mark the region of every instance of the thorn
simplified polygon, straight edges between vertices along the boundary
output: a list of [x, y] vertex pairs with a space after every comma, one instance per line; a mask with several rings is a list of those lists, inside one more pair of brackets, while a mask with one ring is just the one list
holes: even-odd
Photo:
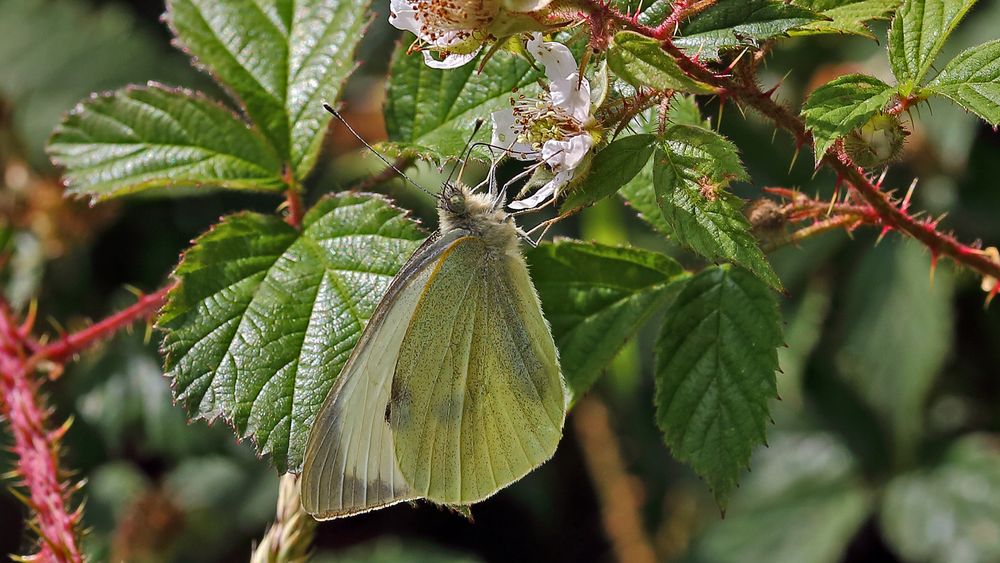
[[933, 287], [934, 283], [936, 268], [938, 263], [939, 255], [936, 251], [931, 251], [931, 261], [929, 273], [929, 283], [930, 287]]
[[878, 246], [881, 242], [887, 233], [891, 231], [892, 227], [887, 225], [885, 226], [884, 226], [875, 243], [875, 246]]
[[144, 296], [144, 292], [140, 289], [134, 286], [129, 284], [125, 284], [124, 287], [128, 292], [132, 294], [137, 298], [141, 298]]
[[911, 197], [914, 191], [918, 181], [918, 178], [914, 178], [909, 187], [900, 205], [900, 209], [904, 212], [907, 210], [910, 204]]
[[30, 333], [34, 326], [35, 321], [37, 320], [38, 304], [37, 298], [32, 298], [29, 303], [28, 311], [22, 324], [21, 323], [20, 332], [22, 337], [26, 337]]
[[888, 170], [888, 166], [884, 168], [875, 185], [876, 188], [881, 188], [883, 182], [887, 174]]
[[799, 148], [797, 147], [794, 152], [788, 170], [787, 174], [791, 174], [792, 170], [793, 169], [798, 157], [799, 153]]

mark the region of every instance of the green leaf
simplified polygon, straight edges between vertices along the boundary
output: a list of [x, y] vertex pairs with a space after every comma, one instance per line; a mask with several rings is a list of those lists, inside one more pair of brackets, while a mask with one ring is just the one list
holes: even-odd
[[950, 270], [939, 267], [932, 284], [929, 275], [930, 259], [921, 245], [901, 239], [889, 239], [869, 251], [848, 282], [841, 307], [843, 330], [846, 336], [836, 355], [836, 364], [843, 377], [873, 408], [892, 435], [898, 463], [910, 462], [923, 433], [927, 396], [949, 353], [953, 336], [952, 304], [953, 284]]
[[560, 213], [566, 213], [592, 204], [615, 193], [639, 173], [652, 155], [655, 143], [655, 136], [650, 134], [639, 134], [619, 138], [597, 153], [594, 157], [588, 174], [582, 183], [571, 190], [561, 207]]
[[933, 563], [952, 563], [956, 561], [1000, 561], [1000, 532], [997, 528], [1000, 517], [1000, 456], [994, 436], [974, 435], [962, 438], [950, 447], [941, 463], [932, 469], [903, 475], [892, 480], [886, 490], [880, 517], [883, 533], [890, 546], [905, 560]]
[[658, 42], [633, 32], [626, 31], [617, 33], [608, 54], [608, 65], [619, 77], [637, 87], [645, 86], [661, 90], [671, 90], [699, 94], [712, 94], [716, 90], [707, 84], [689, 78], [672, 57], [663, 50]]
[[900, 84], [900, 94], [907, 95], [916, 87], [928, 72], [948, 37], [976, 0], [905, 0], [897, 12], [889, 32], [888, 43], [889, 61], [895, 76]]
[[510, 107], [512, 92], [535, 82], [540, 75], [525, 60], [504, 51], [497, 52], [486, 64], [481, 73], [477, 71], [481, 57], [457, 69], [441, 70], [428, 67], [420, 56], [407, 55], [405, 45], [410, 44], [411, 36], [405, 36], [396, 52], [390, 73], [386, 104], [384, 110], [389, 141], [395, 144], [399, 150], [413, 153], [426, 158], [439, 159], [458, 155], [471, 135], [477, 119], [484, 119], [487, 124], [475, 139], [488, 142], [490, 115], [493, 111]]
[[700, 60], [718, 59], [720, 51], [755, 44], [761, 41], [786, 34], [791, 30], [823, 18], [810, 10], [776, 0], [719, 0], [709, 8], [694, 17], [683, 27], [679, 36], [673, 42], [691, 56], [697, 54]]
[[654, 154], [653, 183], [657, 202], [674, 239], [712, 260], [727, 260], [746, 268], [773, 287], [780, 288], [781, 284], [750, 231], [750, 226], [741, 211], [742, 201], [724, 188], [732, 180], [744, 180], [748, 178], [740, 162], [736, 147], [721, 135], [700, 127], [685, 125], [674, 125], [666, 130], [663, 141]]
[[93, 97], [77, 106], [55, 130], [48, 147], [52, 161], [66, 168], [64, 176], [70, 194], [89, 194], [95, 201], [151, 189], [175, 186], [212, 186], [238, 190], [279, 191], [283, 189], [280, 161], [263, 137], [224, 106], [197, 93], [152, 84], [143, 88], [130, 87], [104, 96]]
[[391, 278], [424, 236], [403, 213], [375, 195], [353, 194], [324, 198], [306, 214], [301, 233], [274, 216], [245, 213], [229, 216], [202, 237], [185, 254], [175, 273], [181, 283], [171, 291], [158, 323], [167, 332], [163, 344], [165, 366], [173, 380], [175, 399], [195, 417], [211, 420], [222, 415], [242, 437], [252, 437], [261, 453], [271, 453], [279, 470], [297, 470], [301, 462], [309, 426]]
[[867, 21], [887, 19], [892, 12], [900, 5], [901, 0], [793, 0], [795, 4], [814, 11], [829, 19], [809, 23], [791, 31], [789, 35], [807, 35], [836, 33], [860, 35], [874, 40], [875, 36], [866, 24]]
[[816, 162], [820, 161], [828, 149], [833, 146], [838, 139], [864, 124], [874, 115], [882, 110], [895, 93], [895, 89], [876, 78], [860, 74], [850, 74], [838, 78], [816, 89], [805, 102], [802, 112], [807, 128], [813, 133]]
[[668, 311], [656, 349], [656, 419], [674, 456], [681, 461], [689, 463], [711, 488], [718, 503], [724, 508], [741, 472], [747, 468], [753, 448], [764, 442], [769, 418], [768, 399], [776, 397], [777, 347], [782, 344], [781, 321], [774, 293], [757, 279], [742, 270], [726, 267], [710, 267], [689, 280]]
[[560, 363], [575, 401], [589, 389], [627, 341], [653, 313], [675, 296], [681, 284], [673, 283], [686, 275], [681, 266], [671, 258], [658, 253], [638, 249], [565, 240], [550, 244], [545, 244], [529, 251], [528, 256], [533, 280], [541, 298], [546, 319], [550, 322], [560, 354]]
[[994, 127], [1000, 125], [1000, 40], [995, 40], [966, 50], [954, 58], [942, 71], [922, 92], [931, 92], [945, 96], [966, 109], [975, 113]]
[[194, 57], [199, 64], [220, 81], [239, 99], [247, 114], [269, 139], [281, 157], [289, 163], [297, 179], [302, 180], [313, 168], [331, 116], [321, 107], [323, 102], [335, 103], [343, 83], [355, 67], [354, 52], [368, 22], [368, 0], [258, 0], [254, 2], [239, 0], [169, 0], [166, 19], [176, 35], [178, 43]]
[[850, 450], [829, 434], [784, 432], [773, 435], [768, 448], [759, 448], [754, 456], [754, 472], [748, 476], [734, 495], [725, 519], [712, 521], [694, 547], [695, 560], [720, 563], [836, 563], [843, 560], [847, 546], [867, 518], [871, 508], [871, 496], [862, 488]]
[[[657, 202], [653, 184], [653, 159], [646, 164], [635, 177], [619, 190], [619, 195], [636, 211], [637, 215], [659, 233], [667, 236], [671, 235], [671, 228], [664, 218]], [[671, 99], [668, 116], [669, 123], [697, 126], [709, 129], [710, 124], [708, 120], [703, 118], [694, 95], [679, 95]], [[647, 111], [640, 122], [641, 130], [651, 132], [656, 130], [657, 124], [656, 112]]]

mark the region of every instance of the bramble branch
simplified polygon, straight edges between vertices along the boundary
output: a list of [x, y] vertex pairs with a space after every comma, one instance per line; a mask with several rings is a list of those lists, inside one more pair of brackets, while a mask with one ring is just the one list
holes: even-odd
[[33, 511], [33, 526], [40, 539], [37, 552], [24, 558], [28, 561], [82, 562], [78, 529], [80, 509], [70, 510], [70, 497], [80, 486], [65, 479], [66, 473], [59, 468], [60, 439], [68, 428], [68, 424], [54, 430], [49, 429], [50, 410], [38, 395], [38, 382], [31, 380], [33, 373], [27, 361], [30, 339], [27, 328], [16, 325], [7, 304], [0, 301], [0, 414], [7, 422], [14, 442], [12, 449], [17, 457], [16, 467], [11, 473], [16, 487], [23, 487], [27, 492], [27, 497], [12, 489], [13, 494]]
[[[615, 22], [622, 28], [637, 32], [659, 41], [662, 49], [671, 56], [688, 76], [717, 88], [721, 93], [721, 97], [752, 108], [791, 134], [798, 147], [813, 146], [813, 140], [802, 119], [771, 98], [775, 90], [762, 91], [751, 69], [755, 66], [752, 56], [728, 70], [729, 74], [717, 74], [679, 49], [671, 40], [674, 29], [652, 28], [640, 23], [637, 16], [624, 15], [603, 0], [582, 0], [588, 11]], [[871, 181], [863, 170], [855, 164], [839, 143], [819, 162], [836, 172], [838, 179], [857, 191], [878, 217], [885, 230], [893, 230], [917, 240], [929, 249], [935, 262], [939, 256], [946, 256], [984, 276], [1000, 279], [1000, 265], [980, 249], [961, 243], [953, 235], [939, 231], [935, 220], [917, 218], [905, 210], [879, 185]], [[906, 98], [897, 102], [889, 111], [897, 113], [907, 110], [917, 99]], [[685, 11], [702, 2], [678, 2]]]
[[47, 360], [57, 363], [63, 363], [70, 359], [73, 355], [129, 326], [138, 321], [149, 319], [165, 302], [166, 295], [174, 284], [170, 284], [153, 293], [141, 296], [136, 303], [80, 331], [66, 335], [59, 339], [40, 348], [32, 357], [32, 361]]
[[40, 381], [34, 380], [36, 366], [43, 360], [60, 365], [84, 349], [139, 321], [150, 318], [163, 304], [171, 284], [154, 293], [141, 296], [135, 304], [82, 330], [65, 336], [49, 344], [41, 345], [31, 337], [31, 319], [19, 325], [5, 302], [0, 301], [0, 417], [6, 420], [13, 438], [13, 451], [17, 457], [16, 469], [11, 473], [17, 486], [26, 489], [27, 495], [13, 492], [33, 513], [34, 527], [40, 539], [38, 551], [24, 559], [30, 561], [82, 562], [78, 531], [81, 509], [70, 510], [71, 496], [82, 484], [66, 480], [66, 472], [59, 468], [60, 442], [68, 427], [68, 423], [54, 430], [49, 428], [50, 411], [38, 393]]

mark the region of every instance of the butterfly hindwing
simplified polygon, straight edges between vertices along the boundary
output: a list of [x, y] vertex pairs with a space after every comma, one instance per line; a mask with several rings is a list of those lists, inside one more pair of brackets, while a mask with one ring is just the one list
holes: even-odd
[[559, 369], [556, 349], [522, 256], [517, 250], [492, 249], [480, 238], [469, 236], [457, 240], [443, 253], [426, 284], [400, 348], [392, 389], [390, 413], [396, 455], [402, 475], [415, 494], [443, 504], [466, 504], [483, 500], [527, 473], [551, 457], [559, 441], [565, 415], [566, 395]]

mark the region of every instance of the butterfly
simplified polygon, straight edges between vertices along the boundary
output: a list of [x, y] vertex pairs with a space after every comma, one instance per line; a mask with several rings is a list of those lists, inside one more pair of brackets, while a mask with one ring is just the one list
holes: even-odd
[[479, 193], [459, 182], [446, 182], [438, 197], [439, 228], [408, 260], [389, 286], [315, 418], [307, 444], [301, 478], [301, 497], [304, 510], [318, 520], [338, 518], [421, 498], [441, 505], [466, 506], [484, 500], [527, 474], [552, 456], [561, 438], [569, 396], [560, 368], [556, 346], [520, 249], [519, 233], [512, 216], [504, 211], [502, 194]]

